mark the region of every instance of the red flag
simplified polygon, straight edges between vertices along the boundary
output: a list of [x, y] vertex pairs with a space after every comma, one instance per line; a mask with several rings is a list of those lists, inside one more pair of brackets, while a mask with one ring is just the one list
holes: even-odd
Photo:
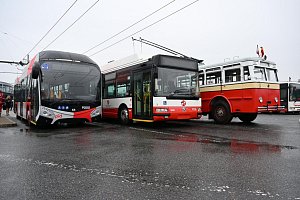
[[264, 57], [264, 51], [263, 47], [260, 47], [261, 55], [261, 57]]

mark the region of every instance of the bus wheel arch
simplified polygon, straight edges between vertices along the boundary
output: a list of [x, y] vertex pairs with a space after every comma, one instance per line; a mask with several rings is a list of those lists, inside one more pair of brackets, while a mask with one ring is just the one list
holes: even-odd
[[226, 124], [232, 121], [233, 116], [231, 112], [231, 108], [229, 103], [225, 98], [221, 97], [216, 97], [218, 98], [213, 99], [210, 105], [211, 107], [211, 114], [210, 112], [211, 118], [213, 118], [216, 123], [222, 124]]
[[245, 123], [249, 123], [255, 120], [257, 116], [257, 113], [242, 113], [244, 114], [240, 114], [238, 117], [241, 121]]
[[122, 125], [126, 125], [129, 124], [130, 120], [129, 119], [129, 114], [127, 106], [125, 104], [121, 104], [118, 110], [118, 116], [119, 120]]

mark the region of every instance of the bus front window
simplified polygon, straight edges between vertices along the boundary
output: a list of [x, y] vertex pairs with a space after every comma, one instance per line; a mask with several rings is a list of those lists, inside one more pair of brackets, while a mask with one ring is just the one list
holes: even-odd
[[267, 78], [268, 76], [268, 81], [274, 82], [278, 82], [277, 71], [276, 69], [272, 69], [266, 68]]
[[[74, 99], [79, 100], [96, 101], [97, 93], [100, 92], [98, 88], [98, 84], [100, 80], [100, 72], [95, 66], [86, 64], [54, 61], [50, 62], [42, 64], [43, 79], [41, 86], [41, 100], [67, 100]], [[43, 66], [48, 66], [44, 68]]]
[[254, 80], [257, 80], [266, 81], [266, 77], [264, 68], [262, 67], [254, 67]]
[[295, 84], [291, 83], [289, 87], [290, 94], [289, 95], [290, 101], [300, 101], [300, 84]]
[[186, 70], [170, 69], [166, 68], [158, 68], [158, 74], [156, 79], [155, 80], [155, 95], [158, 96], [172, 96], [176, 97], [176, 96], [180, 97], [187, 96], [187, 97], [196, 96], [196, 91], [197, 81], [196, 77], [197, 73], [195, 72], [190, 71]]

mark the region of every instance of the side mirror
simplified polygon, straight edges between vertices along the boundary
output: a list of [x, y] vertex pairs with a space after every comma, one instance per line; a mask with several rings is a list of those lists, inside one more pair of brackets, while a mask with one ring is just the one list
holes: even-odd
[[41, 68], [40, 69], [40, 64], [37, 62], [36, 61], [33, 65], [32, 70], [32, 77], [33, 79], [37, 79], [39, 75]]

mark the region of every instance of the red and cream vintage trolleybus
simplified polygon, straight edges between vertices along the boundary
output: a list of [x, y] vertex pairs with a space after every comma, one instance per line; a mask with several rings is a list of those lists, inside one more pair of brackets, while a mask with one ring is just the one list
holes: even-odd
[[108, 118], [119, 119], [122, 124], [126, 124], [131, 121], [152, 122], [158, 121], [196, 119], [201, 117], [201, 101], [199, 97], [198, 78], [198, 62], [191, 59], [166, 55], [156, 55], [152, 57], [147, 57], [140, 55], [133, 55], [121, 60], [112, 62], [102, 67], [103, 79], [103, 118]]
[[210, 119], [214, 119], [218, 123], [229, 123], [233, 117], [237, 117], [244, 122], [250, 122], [256, 119], [258, 113], [263, 112], [278, 112], [284, 109], [284, 107], [280, 105], [280, 86], [278, 82], [276, 64], [261, 58], [244, 58], [218, 64], [210, 65], [199, 65], [199, 80], [202, 103], [202, 108], [203, 114], [208, 114]]

